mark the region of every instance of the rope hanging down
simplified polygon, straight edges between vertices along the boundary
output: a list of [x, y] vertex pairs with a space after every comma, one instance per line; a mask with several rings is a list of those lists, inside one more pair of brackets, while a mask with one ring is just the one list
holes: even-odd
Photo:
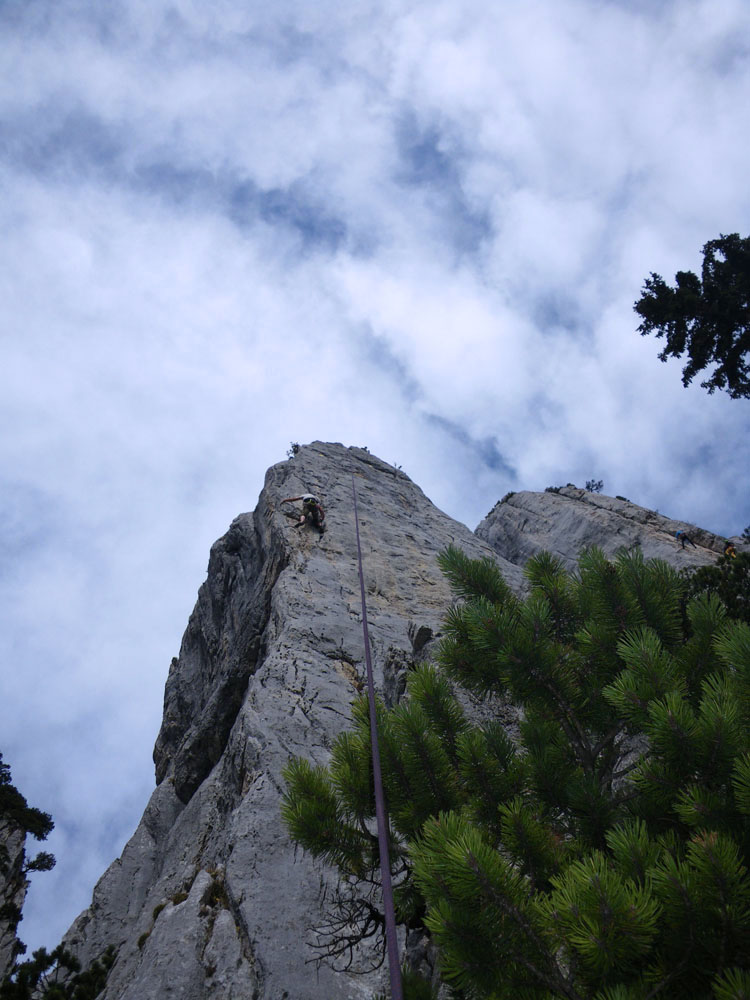
[[388, 844], [388, 823], [385, 809], [376, 721], [375, 696], [366, 606], [355, 481], [352, 474], [352, 481], [362, 612], [362, 618], [367, 676], [375, 800], [385, 922], [386, 941], [390, 975], [391, 1000], [403, 1000], [400, 968]]

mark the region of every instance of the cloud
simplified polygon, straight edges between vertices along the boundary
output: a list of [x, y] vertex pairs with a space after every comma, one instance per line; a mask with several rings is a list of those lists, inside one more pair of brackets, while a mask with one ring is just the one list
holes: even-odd
[[659, 364], [655, 342], [638, 336], [632, 306], [647, 273], [698, 267], [702, 244], [722, 232], [748, 231], [748, 8], [738, 0], [644, 3], [562, 0], [488, 6], [475, 0], [433, 3], [249, 5], [119, 0], [102, 8], [66, 0], [0, 4], [0, 65], [9, 84], [0, 95], [2, 344], [0, 552], [0, 654], [7, 665], [0, 708], [6, 758], [27, 798], [56, 817], [57, 872], [37, 877], [23, 931], [30, 944], [54, 944], [139, 819], [153, 781], [149, 752], [158, 727], [164, 679], [205, 570], [210, 545], [238, 512], [254, 508], [266, 467], [283, 458], [290, 441], [344, 440], [403, 466], [435, 503], [472, 527], [506, 491], [603, 478], [607, 490], [727, 533], [750, 522], [741, 470], [748, 466], [747, 404], [681, 388], [678, 363]]

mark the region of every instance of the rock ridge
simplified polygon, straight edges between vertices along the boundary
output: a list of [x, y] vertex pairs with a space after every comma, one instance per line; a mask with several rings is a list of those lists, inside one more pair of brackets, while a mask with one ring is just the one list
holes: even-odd
[[[569, 570], [575, 570], [579, 554], [585, 548], [597, 544], [610, 559], [622, 548], [640, 547], [645, 558], [661, 558], [678, 568], [713, 564], [723, 551], [725, 539], [689, 523], [644, 508], [624, 498], [606, 496], [569, 485], [540, 493], [525, 491], [509, 494], [495, 506], [476, 528], [476, 535], [490, 544], [495, 551], [514, 563], [522, 565], [533, 555], [545, 549], [559, 556]], [[675, 537], [675, 531], [686, 531], [694, 540], [696, 547], [682, 547]], [[738, 550], [744, 545], [740, 537], [733, 537]]]

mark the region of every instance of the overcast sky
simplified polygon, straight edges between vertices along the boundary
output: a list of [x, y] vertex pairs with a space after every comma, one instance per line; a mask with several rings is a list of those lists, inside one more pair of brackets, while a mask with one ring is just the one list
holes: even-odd
[[56, 871], [35, 877], [20, 935], [31, 947], [55, 945], [133, 831], [153, 787], [152, 746], [160, 723], [164, 681], [204, 575], [210, 546], [238, 513], [254, 509], [267, 466], [284, 459], [291, 441], [329, 440], [358, 445], [403, 468], [439, 507], [473, 528], [505, 492], [602, 478], [605, 490], [721, 533], [739, 533], [748, 523], [749, 403], [680, 384], [680, 362], [659, 363], [660, 341], [638, 336], [633, 304], [647, 274], [700, 269], [702, 245], [722, 233], [750, 233], [750, 5], [744, 0], [380, 0], [250, 3], [245, 0], [0, 0], [0, 664], [0, 747], [29, 803], [53, 813]]

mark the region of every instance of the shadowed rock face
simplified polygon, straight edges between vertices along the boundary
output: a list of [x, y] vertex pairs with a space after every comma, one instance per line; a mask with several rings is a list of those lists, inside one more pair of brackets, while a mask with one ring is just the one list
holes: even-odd
[[[676, 565], [709, 563], [717, 557], [714, 545], [684, 553], [667, 534], [667, 519], [622, 502], [575, 490], [552, 494], [518, 494], [494, 509], [475, 534], [436, 509], [407, 476], [361, 449], [315, 442], [269, 470], [255, 512], [239, 516], [211, 551], [207, 576], [166, 684], [163, 721], [154, 752], [157, 785], [134, 836], [95, 887], [92, 904], [71, 927], [65, 942], [87, 963], [111, 943], [120, 951], [104, 995], [105, 1000], [157, 1000], [169, 995], [186, 1000], [283, 1000], [346, 1000], [369, 997], [382, 984], [382, 972], [360, 977], [313, 968], [310, 928], [321, 922], [320, 875], [290, 843], [280, 822], [281, 769], [293, 754], [326, 764], [333, 739], [349, 723], [351, 702], [364, 683], [364, 657], [352, 498], [352, 474], [357, 488], [369, 618], [376, 683], [389, 703], [399, 700], [410, 664], [429, 655], [452, 595], [436, 564], [437, 553], [452, 542], [474, 557], [493, 556], [516, 591], [524, 586], [520, 563], [543, 546], [560, 553], [569, 565], [582, 545], [598, 543], [608, 551], [639, 540], [646, 555], [667, 555]], [[296, 529], [280, 500], [306, 492], [316, 493], [325, 505], [327, 530]]]
[[12, 967], [17, 940], [16, 931], [16, 922], [12, 915], [15, 909], [23, 906], [28, 885], [28, 881], [24, 873], [25, 853], [25, 831], [8, 817], [0, 815], [0, 982]]

